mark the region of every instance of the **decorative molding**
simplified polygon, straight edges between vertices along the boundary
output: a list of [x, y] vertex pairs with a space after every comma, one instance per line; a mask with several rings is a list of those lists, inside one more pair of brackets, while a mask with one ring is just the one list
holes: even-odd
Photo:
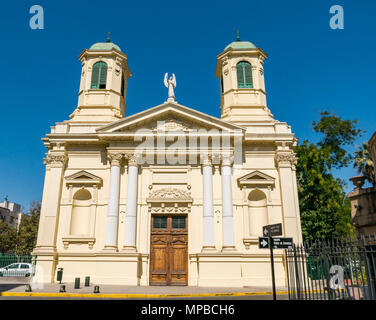
[[251, 245], [258, 245], [258, 237], [251, 237], [249, 238], [243, 238], [243, 242], [245, 246], [246, 249], [249, 250]]
[[52, 153], [48, 153], [44, 159], [44, 164], [47, 166], [55, 168], [62, 168], [65, 164], [67, 160], [67, 157], [65, 153], [63, 154], [60, 153], [56, 154]]
[[71, 244], [75, 244], [79, 243], [88, 244], [89, 249], [92, 249], [94, 245], [96, 239], [94, 237], [80, 236], [70, 236], [68, 237], [63, 237], [62, 239], [64, 247], [64, 249], [68, 249], [69, 245]]
[[176, 206], [172, 207], [158, 206], [154, 206], [156, 207], [151, 207], [149, 208], [149, 212], [153, 214], [186, 214], [190, 212], [190, 207], [188, 206]]
[[192, 202], [192, 198], [190, 192], [180, 189], [173, 188], [171, 187], [166, 187], [168, 188], [164, 188], [153, 191], [151, 191], [148, 198], [147, 199], [148, 202]]
[[238, 178], [238, 182], [240, 186], [261, 186], [270, 187], [275, 185], [275, 178], [272, 177], [268, 175], [257, 170]]
[[65, 177], [66, 183], [68, 185], [91, 185], [102, 186], [102, 178], [96, 176], [84, 170], [75, 173], [71, 175]]
[[[162, 120], [158, 120], [157, 123], [152, 125], [151, 128], [154, 131], [162, 130], [163, 131], [175, 131], [173, 130], [180, 131], [187, 131], [191, 129], [192, 127], [191, 125], [184, 122], [180, 120], [173, 118], [167, 118]], [[161, 122], [165, 122], [164, 123], [163, 125], [158, 124]]]

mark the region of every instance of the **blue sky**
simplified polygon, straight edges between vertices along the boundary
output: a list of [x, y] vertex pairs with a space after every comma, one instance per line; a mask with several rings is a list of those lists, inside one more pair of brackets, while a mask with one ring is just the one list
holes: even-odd
[[[264, 64], [268, 105], [276, 119], [288, 122], [298, 138], [316, 141], [319, 136], [312, 131], [311, 122], [319, 118], [319, 112], [325, 110], [334, 111], [345, 119], [358, 119], [359, 125], [366, 133], [356, 142], [368, 141], [375, 129], [375, 104], [376, 68], [375, 63], [376, 3], [370, 0], [346, 1], [333, 0], [307, 1], [284, 0], [242, 1], [97, 1], [20, 1], [2, 3], [0, 24], [1, 36], [1, 75], [0, 80], [2, 131], [0, 138], [0, 202], [6, 194], [10, 199], [28, 208], [31, 201], [41, 199], [44, 175], [43, 157], [46, 150], [40, 139], [48, 132], [54, 123], [66, 120], [76, 107], [81, 65], [77, 58], [81, 51], [96, 42], [105, 42], [108, 30], [112, 33], [111, 38], [128, 56], [128, 62], [132, 73], [127, 90], [127, 116], [165, 102], [167, 93], [163, 83], [164, 72], [174, 72], [177, 78], [176, 99], [179, 103], [215, 116], [220, 116], [219, 105], [220, 101], [219, 82], [215, 75], [216, 57], [226, 45], [236, 39], [235, 30], [239, 29], [241, 39], [250, 41], [270, 55]], [[345, 30], [332, 30], [329, 26], [330, 15], [329, 10], [332, 5], [342, 5], [345, 13]], [[31, 16], [29, 10], [32, 5], [41, 5], [44, 9], [44, 30], [30, 30], [29, 23]], [[357, 172], [350, 168], [336, 173], [346, 180]]]

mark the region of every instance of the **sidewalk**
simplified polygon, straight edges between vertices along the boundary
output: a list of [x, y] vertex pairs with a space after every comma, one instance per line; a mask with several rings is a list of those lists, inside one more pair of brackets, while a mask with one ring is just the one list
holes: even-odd
[[[30, 282], [25, 279], [0, 279], [0, 296], [53, 296], [70, 297], [77, 296], [119, 298], [155, 298], [178, 297], [195, 297], [228, 296], [263, 295], [272, 294], [272, 288], [267, 286], [263, 287], [246, 287], [240, 288], [218, 287], [173, 286], [135, 286], [113, 285], [99, 285], [100, 294], [93, 294], [95, 284], [90, 284], [90, 287], [85, 287], [82, 281], [79, 289], [74, 289], [74, 283], [63, 283], [44, 284], [42, 288], [34, 288], [32, 292], [25, 292], [26, 285]], [[287, 288], [283, 287], [277, 287], [277, 293], [282, 294], [287, 294]], [[60, 285], [65, 285], [66, 293], [59, 293]]]

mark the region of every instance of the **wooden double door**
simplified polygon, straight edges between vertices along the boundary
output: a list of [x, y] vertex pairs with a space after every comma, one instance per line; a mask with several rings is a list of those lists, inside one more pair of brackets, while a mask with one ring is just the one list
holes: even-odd
[[151, 223], [151, 239], [150, 262], [150, 285], [187, 285], [188, 275], [188, 236], [187, 215], [153, 215]]

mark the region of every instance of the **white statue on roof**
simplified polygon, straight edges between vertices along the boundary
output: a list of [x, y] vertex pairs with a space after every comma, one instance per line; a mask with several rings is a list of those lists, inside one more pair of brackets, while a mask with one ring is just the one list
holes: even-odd
[[176, 86], [176, 79], [174, 73], [172, 75], [169, 79], [168, 77], [168, 73], [165, 73], [164, 81], [164, 85], [168, 88], [168, 100], [166, 101], [175, 101], [174, 89]]

